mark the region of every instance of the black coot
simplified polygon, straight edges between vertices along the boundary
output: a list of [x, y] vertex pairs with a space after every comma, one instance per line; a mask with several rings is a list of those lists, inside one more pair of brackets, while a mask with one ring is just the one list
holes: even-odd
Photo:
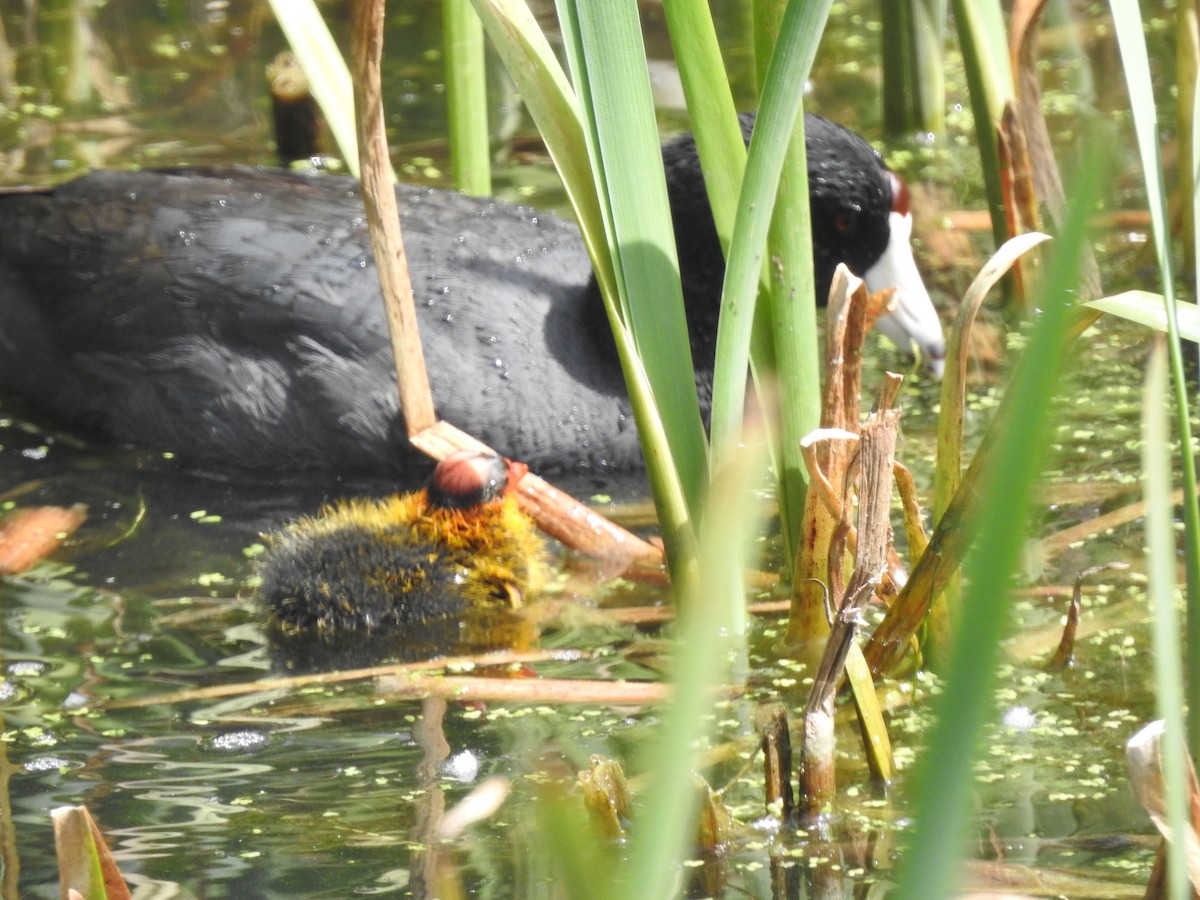
[[[363, 212], [354, 180], [231, 168], [166, 172], [95, 172], [47, 192], [0, 197], [0, 388], [25, 396], [37, 409], [125, 441], [176, 452], [195, 461], [276, 470], [316, 467], [389, 473], [425, 460], [408, 445], [396, 398], [391, 354]], [[502, 202], [404, 185], [396, 187], [437, 413], [502, 452], [546, 473], [637, 469], [643, 464], [620, 370], [578, 229], [558, 217]], [[937, 365], [943, 354], [941, 326], [911, 258], [907, 191], [862, 138], [811, 115], [806, 120], [819, 292], [823, 297], [835, 263], [843, 260], [875, 289], [899, 285], [899, 307], [882, 325], [902, 345], [915, 345]], [[691, 140], [683, 137], [664, 148], [699, 386], [707, 397], [723, 265]]]

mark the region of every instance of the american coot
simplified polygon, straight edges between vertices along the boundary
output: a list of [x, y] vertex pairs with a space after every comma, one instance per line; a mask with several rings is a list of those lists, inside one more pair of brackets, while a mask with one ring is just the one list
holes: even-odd
[[[360, 199], [351, 179], [235, 169], [161, 172], [95, 172], [52, 190], [0, 197], [0, 387], [25, 396], [35, 408], [125, 441], [177, 452], [194, 460], [273, 470], [319, 467], [380, 472], [403, 470], [419, 457], [406, 440], [395, 394], [392, 360]], [[575, 225], [525, 207], [402, 184], [397, 190], [430, 377], [438, 414], [502, 452], [549, 473], [636, 469], [643, 465], [624, 384], [585, 251]], [[818, 292], [823, 297], [839, 260], [866, 278], [872, 290], [899, 285], [898, 308], [882, 326], [902, 345], [914, 344], [935, 362], [944, 355], [940, 323], [911, 257], [906, 189], [863, 139], [825, 119], [806, 117]], [[723, 265], [692, 140], [685, 137], [664, 145], [699, 390], [708, 397]]]
[[508, 492], [525, 471], [524, 466], [492, 456], [462, 450], [440, 461], [423, 490], [380, 500], [354, 499], [327, 508], [314, 517], [300, 519], [281, 531], [264, 536], [267, 549], [259, 561], [260, 594], [269, 608], [272, 623], [286, 632], [317, 632], [418, 626], [483, 608], [515, 609], [541, 583], [544, 547], [531, 520], [522, 513]]

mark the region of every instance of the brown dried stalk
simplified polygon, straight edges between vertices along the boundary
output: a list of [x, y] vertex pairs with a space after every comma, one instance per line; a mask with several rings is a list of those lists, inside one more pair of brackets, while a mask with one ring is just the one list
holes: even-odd
[[18, 574], [27, 570], [58, 548], [66, 537], [78, 529], [87, 517], [87, 507], [80, 503], [69, 508], [50, 506], [24, 508], [16, 510], [0, 521], [0, 575]]
[[352, 5], [352, 67], [362, 189], [371, 240], [384, 299], [400, 391], [400, 402], [409, 436], [432, 425], [436, 420], [419, 334], [408, 265], [400, 230], [400, 222], [386, 137], [382, 101], [381, 67], [385, 0], [359, 0]]
[[1084, 579], [1099, 572], [1114, 569], [1129, 569], [1126, 563], [1114, 562], [1088, 568], [1079, 573], [1074, 582], [1071, 600], [1063, 632], [1057, 649], [1047, 664], [1047, 668], [1054, 670], [1066, 668], [1073, 663], [1076, 638], [1081, 616], [1081, 605], [1082, 583]]
[[433, 697], [462, 701], [561, 703], [644, 705], [663, 703], [672, 693], [669, 685], [657, 682], [620, 682], [572, 679], [504, 679], [464, 676], [443, 676], [418, 673], [382, 677], [378, 683], [378, 693], [389, 700], [397, 700]]
[[328, 672], [313, 673], [294, 676], [257, 679], [252, 681], [183, 690], [170, 693], [144, 696], [103, 704], [105, 709], [123, 709], [175, 704], [278, 691], [290, 691], [308, 687], [348, 683], [388, 676], [400, 676], [412, 672], [449, 671], [519, 665], [556, 660], [586, 658], [587, 654], [581, 651], [537, 650], [520, 652], [502, 650], [467, 656], [448, 657], [402, 664], [392, 664]]
[[794, 810], [794, 797], [791, 784], [792, 766], [792, 752], [786, 707], [775, 705], [759, 714], [765, 721], [759, 727], [764, 763], [765, 797], [768, 809], [778, 804], [777, 814], [786, 822], [790, 820]]
[[[832, 803], [835, 791], [834, 748], [834, 699], [854, 643], [863, 607], [874, 594], [887, 569], [891, 544], [890, 507], [895, 446], [900, 410], [893, 407], [901, 378], [889, 373], [876, 411], [872, 412], [863, 426], [859, 445], [858, 538], [855, 565], [830, 628], [830, 635], [812, 687], [804, 717], [801, 780], [801, 801], [807, 815], [812, 818], [827, 810]], [[837, 562], [830, 562], [831, 573], [840, 566]]]
[[[828, 564], [831, 541], [840, 516], [837, 498], [842, 496], [844, 473], [854, 447], [846, 441], [832, 440], [814, 444], [806, 438], [805, 455], [809, 467], [811, 487], [807, 494], [795, 560], [791, 610], [786, 641], [796, 647], [828, 633], [825, 615], [826, 586], [830, 583]], [[822, 403], [821, 429], [827, 434], [836, 429], [851, 436], [858, 431], [860, 384], [861, 380], [860, 351], [862, 338], [866, 331], [868, 301], [863, 283], [840, 265], [834, 275], [826, 322], [826, 379]]]
[[75, 896], [89, 898], [99, 896], [112, 900], [130, 900], [131, 895], [126, 883], [97, 824], [84, 806], [63, 806], [51, 811], [60, 876], [60, 893], [62, 897]]

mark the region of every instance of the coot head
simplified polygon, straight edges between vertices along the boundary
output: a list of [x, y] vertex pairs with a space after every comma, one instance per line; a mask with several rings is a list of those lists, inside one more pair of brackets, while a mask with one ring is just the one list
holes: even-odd
[[[911, 245], [912, 220], [908, 190], [902, 179], [887, 167], [878, 153], [860, 136], [822, 117], [809, 114], [804, 118], [817, 301], [825, 304], [836, 266], [841, 263], [864, 279], [870, 292], [896, 288], [892, 312], [877, 324], [901, 349], [919, 354], [934, 373], [941, 374], [946, 346], [939, 318], [914, 261]], [[711, 307], [711, 312], [689, 311], [693, 318], [693, 333], [716, 327], [700, 318], [707, 313], [715, 317], [723, 275], [723, 259], [708, 205], [693, 138], [688, 134], [664, 145], [664, 157], [686, 295], [708, 297], [701, 307]], [[743, 134], [748, 142], [755, 121], [753, 113], [741, 116]]]

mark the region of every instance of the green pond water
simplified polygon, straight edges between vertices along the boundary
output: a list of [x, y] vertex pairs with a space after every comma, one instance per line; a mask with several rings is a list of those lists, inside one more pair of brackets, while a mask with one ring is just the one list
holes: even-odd
[[[13, 400], [0, 398], [0, 498], [22, 506], [87, 503], [90, 519], [58, 556], [27, 575], [0, 580], [0, 897], [53, 897], [59, 894], [49, 810], [83, 802], [103, 826], [137, 897], [265, 898], [428, 895], [427, 820], [494, 774], [511, 779], [512, 795], [500, 811], [446, 846], [441, 856], [473, 897], [551, 897], [556, 876], [537, 825], [536, 796], [545, 780], [584, 768], [593, 753], [616, 757], [636, 774], [662, 709], [634, 706], [390, 700], [370, 681], [158, 704], [155, 695], [268, 677], [288, 662], [270, 643], [252, 594], [250, 549], [262, 531], [335, 497], [393, 487], [341, 479], [286, 479], [196, 469], [145, 450], [104, 446], [45, 422]], [[1094, 578], [1084, 595], [1084, 624], [1074, 668], [1046, 671], [1067, 602], [1065, 596], [1032, 594], [1015, 600], [1019, 628], [1002, 675], [999, 709], [979, 765], [977, 813], [967, 840], [973, 885], [1007, 884], [1043, 896], [1139, 897], [1156, 843], [1125, 782], [1124, 742], [1153, 716], [1140, 529], [1137, 519], [1049, 555], [1031, 545], [1030, 585], [1062, 585], [1090, 565], [1123, 560], [1131, 569]], [[52, 180], [88, 167], [271, 161], [269, 114], [260, 73], [283, 43], [264, 5], [185, 2], [44, 3], [34, 19], [17, 0], [3, 0], [0, 19], [13, 56], [19, 100], [0, 110], [0, 182]], [[907, 823], [904, 778], [929, 722], [924, 701], [938, 685], [926, 674], [886, 687], [901, 776], [888, 798], [869, 787], [851, 719], [842, 722], [836, 847], [819, 846], [780, 825], [764, 808], [754, 712], [768, 702], [803, 710], [807, 671], [778, 652], [784, 621], [767, 617], [754, 620], [747, 691], [713, 706], [709, 743], [721, 752], [706, 774], [741, 824], [722, 857], [688, 866], [691, 895], [817, 897], [810, 873], [832, 869], [849, 897], [879, 896], [888, 882]], [[1137, 500], [1142, 334], [1103, 325], [1081, 342], [1063, 388], [1039, 531], [1047, 535]], [[398, 167], [407, 178], [441, 182], [445, 168], [436, 4], [390, 4], [387, 77]], [[658, 681], [667, 631], [621, 626], [566, 612], [547, 623], [537, 646], [561, 650], [557, 658], [523, 667], [520, 676]], [[877, 136], [877, 26], [868, 7], [837, 5], [808, 106]], [[896, 152], [945, 208], [980, 207], [977, 161], [967, 142], [966, 98], [950, 66], [951, 135], [939, 149]], [[558, 208], [557, 185], [510, 93], [494, 90], [499, 193]], [[659, 588], [606, 580], [572, 562], [550, 596], [580, 609], [666, 603]], [[909, 376], [900, 453], [928, 491], [938, 386]], [[952, 302], [974, 272], [980, 234], [964, 244], [964, 259], [922, 257], [937, 299]], [[1105, 265], [1137, 274], [1144, 233], [1113, 229], [1102, 236]], [[977, 437], [995, 406], [998, 376], [981, 368], [972, 390], [971, 434]], [[746, 67], [741, 6], [730, 1], [717, 7], [733, 68]], [[1104, 85], [1091, 85], [1058, 104], [1060, 133], [1098, 104]], [[582, 495], [642, 496], [640, 484], [565, 484]], [[645, 9], [651, 53], [666, 58], [660, 9]], [[869, 381], [904, 361], [872, 342]], [[674, 124], [668, 63], [655, 63], [666, 125]], [[1114, 52], [1101, 33], [1087, 49], [1098, 73]], [[1150, 285], [1128, 274], [1110, 277], [1109, 290]], [[325, 3], [324, 9], [344, 37], [344, 8]], [[1120, 202], [1137, 208], [1134, 180]], [[71, 50], [64, 34], [89, 36]]]

